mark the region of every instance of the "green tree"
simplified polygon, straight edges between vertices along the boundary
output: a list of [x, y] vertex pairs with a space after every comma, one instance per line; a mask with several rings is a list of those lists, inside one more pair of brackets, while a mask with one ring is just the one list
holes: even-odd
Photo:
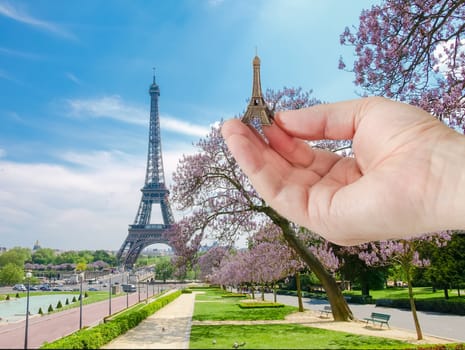
[[100, 260], [105, 262], [111, 266], [116, 266], [117, 264], [116, 256], [111, 254], [106, 251], [102, 250], [96, 250], [93, 254], [93, 262], [98, 261]]
[[429, 245], [425, 247], [422, 253], [431, 257], [431, 264], [425, 273], [426, 277], [431, 281], [433, 287], [443, 289], [445, 298], [449, 298], [448, 290], [452, 288], [457, 288], [458, 291], [465, 286], [465, 276], [463, 272], [465, 269], [465, 236], [461, 234], [456, 233], [453, 234], [449, 243], [444, 247]]
[[81, 262], [85, 261], [87, 263], [93, 262], [94, 261], [94, 257], [93, 252], [92, 252], [88, 250], [81, 250], [83, 251], [79, 251], [78, 254], [79, 258], [78, 261]]
[[8, 263], [1, 268], [0, 269], [0, 284], [5, 285], [11, 285], [23, 282], [24, 278], [24, 272], [23, 267], [21, 267], [13, 263]]
[[174, 267], [172, 263], [167, 259], [161, 259], [156, 263], [155, 268], [155, 273], [156, 279], [162, 279], [165, 283], [167, 279], [171, 277], [174, 271]]
[[76, 271], [78, 272], [82, 272], [86, 270], [87, 268], [87, 263], [82, 261], [76, 264]]
[[342, 250], [339, 254], [344, 263], [339, 270], [344, 280], [350, 280], [353, 284], [353, 288], [361, 288], [362, 295], [369, 296], [371, 289], [382, 289], [385, 285], [388, 266], [369, 266], [356, 255], [346, 253]]
[[0, 254], [0, 267], [6, 265], [10, 263], [14, 264], [23, 268], [25, 262], [31, 260], [31, 253], [30, 249], [18, 247], [14, 247], [14, 248], [7, 250], [7, 251]]
[[45, 265], [50, 264], [55, 264], [56, 260], [56, 254], [54, 250], [50, 248], [40, 248], [33, 252], [32, 257], [32, 262], [37, 264], [41, 264]]
[[76, 251], [66, 251], [62, 253], [57, 255], [56, 258], [56, 264], [71, 263], [77, 263], [80, 257]]

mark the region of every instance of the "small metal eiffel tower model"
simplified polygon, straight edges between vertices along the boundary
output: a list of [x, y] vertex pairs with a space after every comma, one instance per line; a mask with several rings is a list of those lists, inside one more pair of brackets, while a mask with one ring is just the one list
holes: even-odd
[[[159, 86], [156, 84], [154, 75], [152, 84], [149, 89], [149, 93], [151, 97], [149, 134], [149, 141], [145, 182], [144, 187], [141, 189], [142, 195], [138, 211], [133, 224], [129, 226], [128, 235], [117, 254], [117, 258], [121, 264], [128, 268], [133, 266], [142, 250], [146, 247], [152, 244], [159, 243], [169, 244], [169, 239], [167, 236], [171, 227], [175, 223], [168, 198], [169, 192], [165, 183], [162, 155], [158, 101], [160, 94]], [[163, 223], [151, 223], [152, 204], [158, 204], [162, 215]]]
[[263, 97], [262, 93], [260, 77], [260, 58], [256, 55], [253, 60], [253, 83], [252, 96], [246, 111], [244, 115], [241, 120], [247, 124], [252, 124], [254, 119], [258, 118], [261, 125], [271, 125], [273, 118], [273, 114], [267, 105]]

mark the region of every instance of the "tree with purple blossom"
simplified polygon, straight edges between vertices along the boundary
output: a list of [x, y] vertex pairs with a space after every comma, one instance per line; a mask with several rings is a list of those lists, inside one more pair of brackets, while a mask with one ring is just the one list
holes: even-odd
[[433, 244], [439, 247], [444, 247], [452, 236], [447, 232], [439, 232], [441, 233], [426, 234], [422, 236], [410, 239], [392, 240], [366, 243], [358, 246], [348, 247], [344, 248], [350, 253], [355, 254], [369, 266], [396, 264], [401, 268], [406, 279], [411, 309], [418, 340], [424, 339], [423, 337], [416, 310], [412, 285], [412, 277], [414, 269], [429, 266], [430, 260], [420, 257], [419, 248], [426, 242]]
[[223, 259], [229, 250], [229, 248], [224, 246], [215, 245], [209, 249], [203, 254], [198, 258], [198, 266], [200, 270], [200, 278], [208, 282], [210, 280], [214, 270], [219, 268]]
[[[178, 254], [188, 261], [193, 261], [201, 241], [207, 237], [214, 238], [220, 244], [234, 242], [241, 236], [248, 236], [269, 220], [282, 229], [285, 240], [297, 253], [317, 276], [325, 288], [336, 320], [348, 320], [354, 318], [334, 278], [316, 256], [298, 237], [295, 225], [280, 215], [263, 200], [252, 187], [248, 179], [240, 169], [228, 149], [218, 127], [213, 127], [208, 136], [197, 143], [198, 152], [192, 155], [183, 155], [173, 176], [172, 201], [179, 210], [189, 211], [189, 216], [174, 226], [171, 236], [173, 245]], [[298, 89], [285, 88], [281, 91], [275, 92], [268, 90], [264, 99], [275, 109], [308, 107], [320, 102], [310, 97], [310, 93], [305, 93]]]
[[[355, 84], [361, 87], [365, 93], [389, 97], [412, 103], [419, 106], [438, 117], [451, 127], [464, 133], [465, 129], [464, 113], [465, 101], [463, 97], [465, 93], [465, 0], [385, 0], [361, 13], [359, 27], [347, 28], [340, 36], [341, 44], [354, 47], [356, 57], [351, 69], [355, 74]], [[339, 63], [339, 69], [348, 69], [342, 57]]]

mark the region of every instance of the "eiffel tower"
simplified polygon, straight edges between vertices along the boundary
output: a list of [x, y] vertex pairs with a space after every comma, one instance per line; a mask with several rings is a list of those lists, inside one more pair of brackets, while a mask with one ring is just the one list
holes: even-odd
[[[133, 224], [129, 225], [128, 234], [117, 254], [117, 260], [126, 267], [131, 268], [134, 264], [142, 250], [149, 245], [159, 243], [168, 243], [166, 233], [174, 223], [174, 219], [168, 199], [169, 191], [165, 184], [162, 155], [159, 112], [158, 109], [158, 99], [160, 95], [160, 91], [159, 87], [156, 83], [154, 74], [152, 83], [149, 89], [151, 99], [150, 116], [149, 137], [147, 163], [145, 183], [141, 190], [142, 195], [139, 207]], [[151, 224], [152, 204], [160, 204], [161, 213], [163, 220], [162, 224]]]
[[263, 97], [262, 93], [260, 75], [260, 59], [257, 54], [253, 60], [253, 79], [252, 96], [246, 111], [244, 115], [241, 120], [247, 124], [252, 124], [254, 120], [258, 118], [261, 125], [271, 125], [273, 118], [273, 113], [268, 107]]

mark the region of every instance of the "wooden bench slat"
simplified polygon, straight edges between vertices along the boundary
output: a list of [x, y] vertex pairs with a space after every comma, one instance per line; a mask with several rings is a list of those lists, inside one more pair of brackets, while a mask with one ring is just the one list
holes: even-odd
[[373, 312], [369, 318], [364, 318], [364, 319], [368, 325], [369, 320], [370, 321], [374, 322], [372, 323], [378, 322], [380, 325], [381, 328], [383, 324], [385, 324], [390, 328], [389, 324], [388, 322], [391, 316], [392, 315]]

